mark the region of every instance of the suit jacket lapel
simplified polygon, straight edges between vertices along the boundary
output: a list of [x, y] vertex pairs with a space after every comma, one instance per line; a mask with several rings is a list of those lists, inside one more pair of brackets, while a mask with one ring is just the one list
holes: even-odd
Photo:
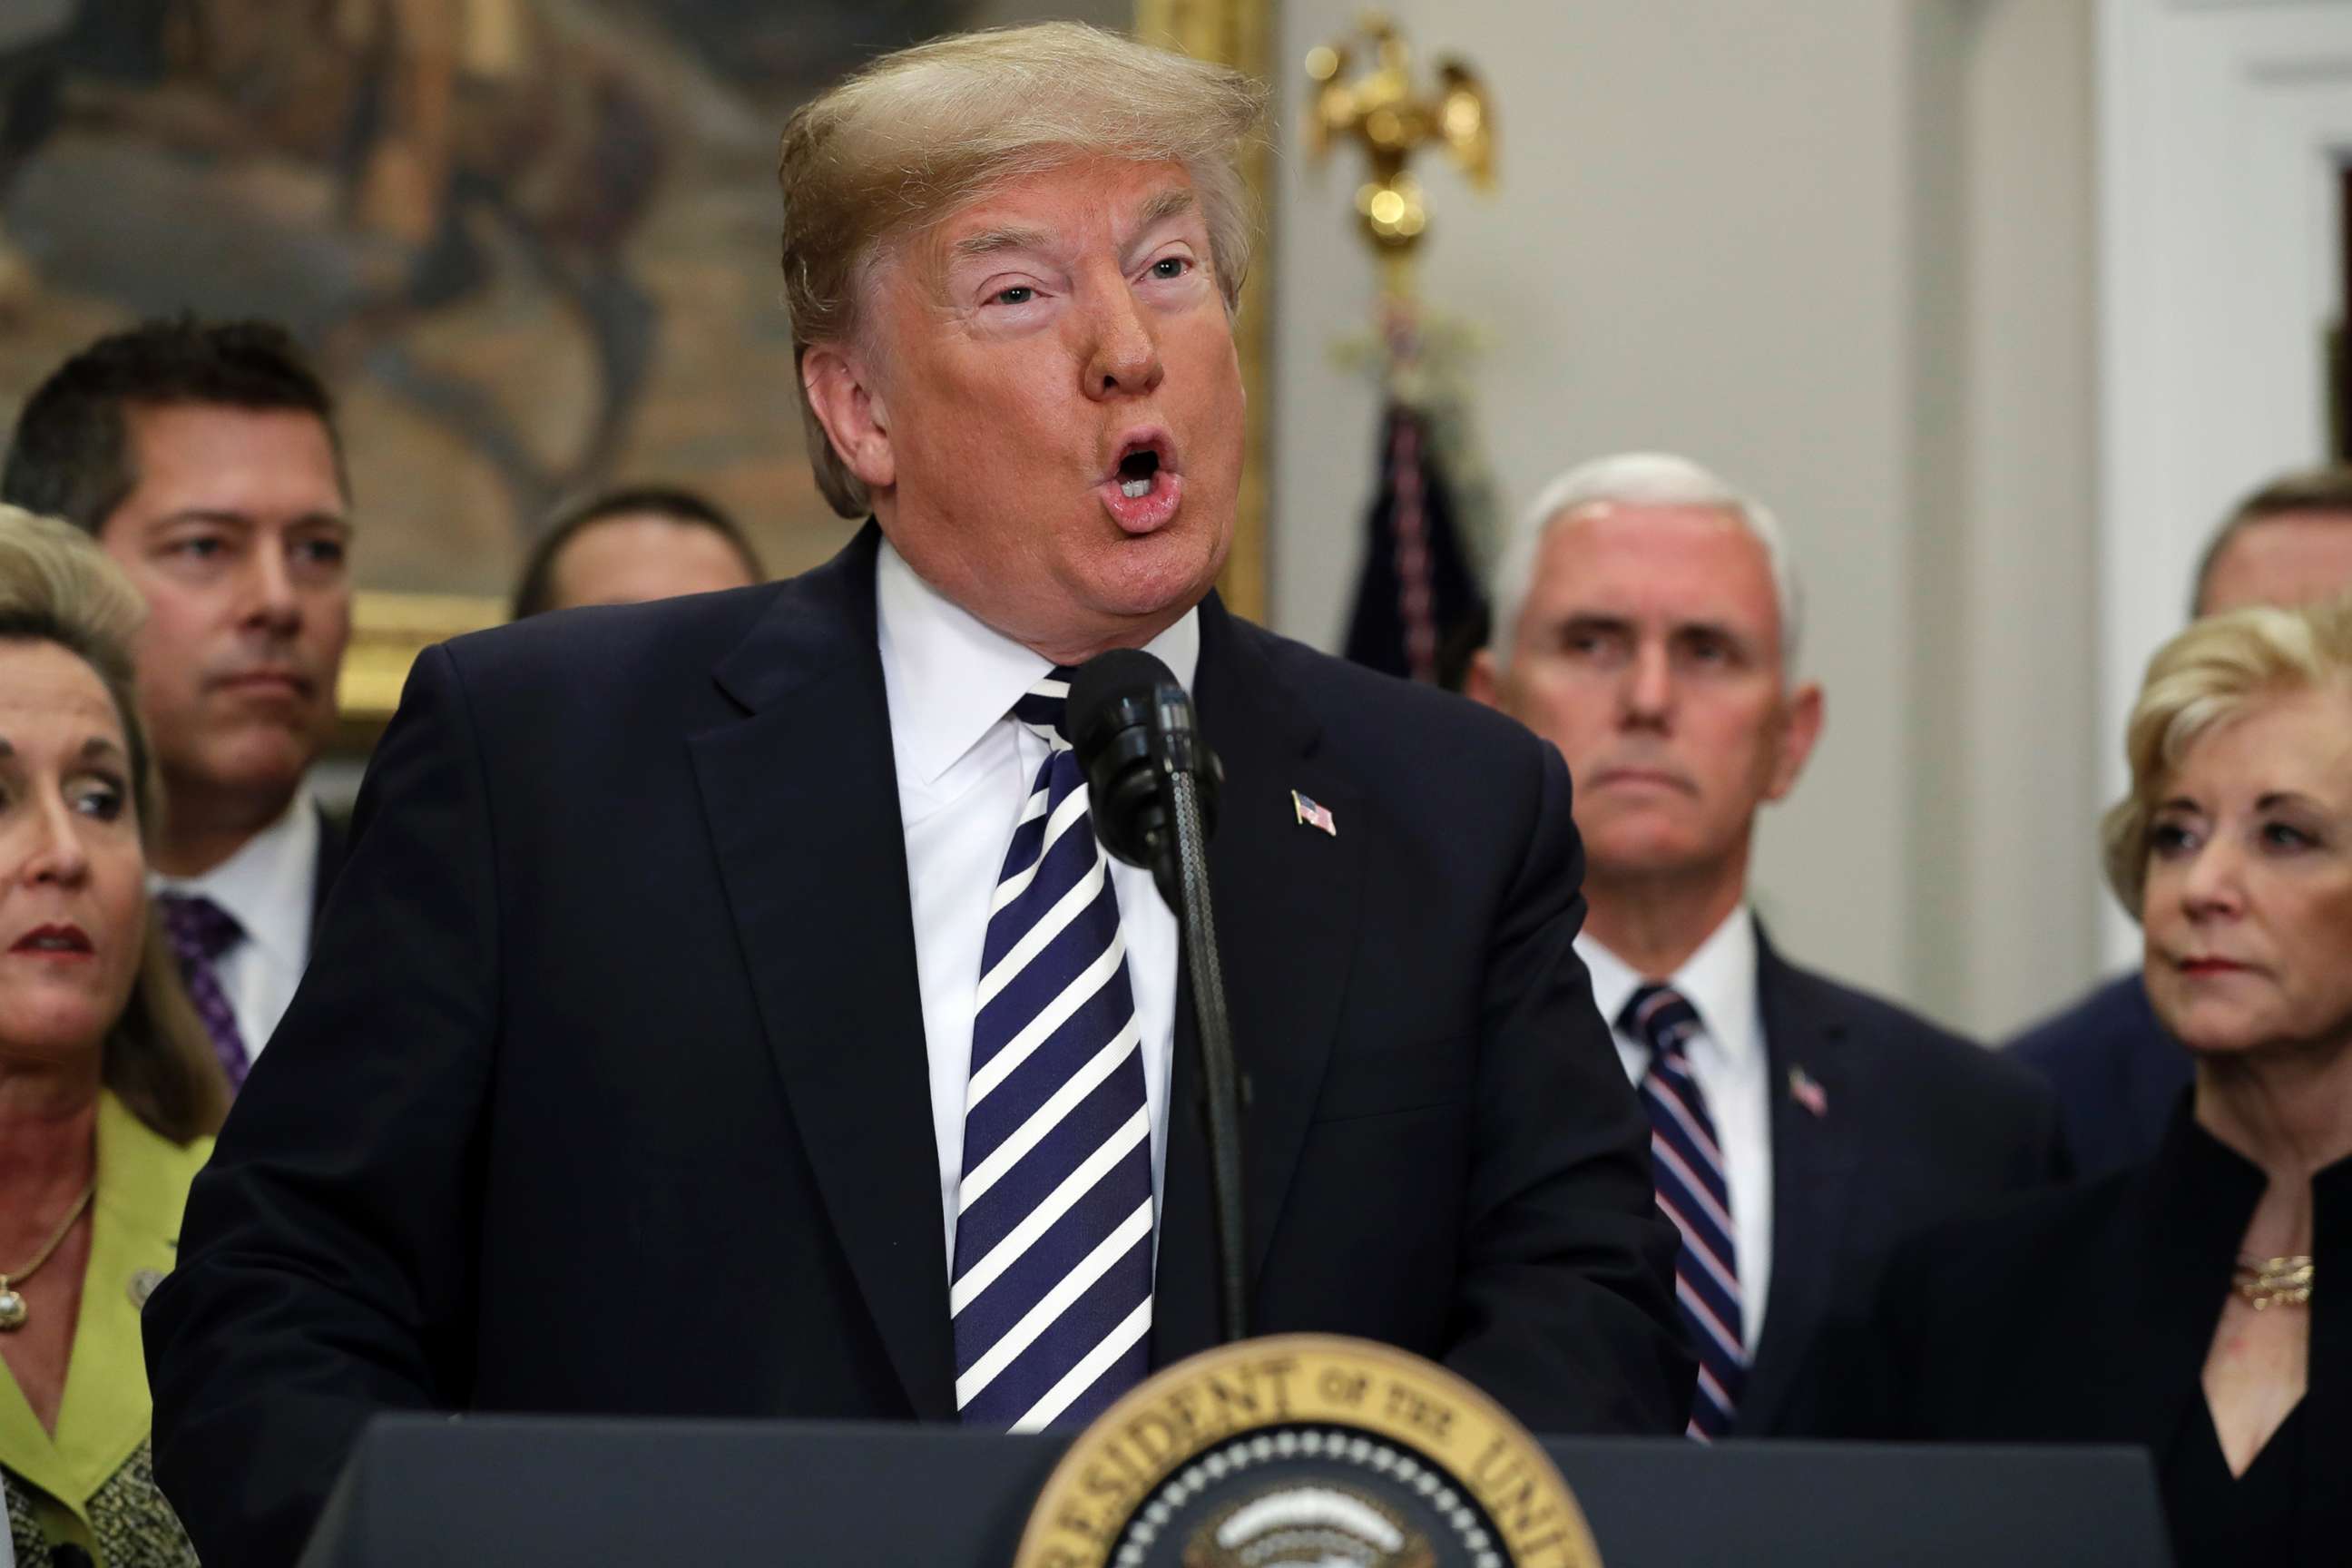
[[842, 1247], [919, 1417], [954, 1416], [952, 1351], [927, 1057], [887, 712], [876, 637], [873, 580], [879, 532], [871, 523], [830, 563], [782, 586], [768, 614], [714, 673], [747, 716], [693, 738], [693, 761], [744, 959], [787, 1099]]
[[[1225, 768], [1218, 819], [1208, 853], [1225, 984], [1239, 1061], [1248, 1092], [1244, 1115], [1244, 1184], [1250, 1279], [1257, 1279], [1306, 1137], [1337, 1026], [1354, 942], [1364, 843], [1373, 826], [1358, 806], [1359, 796], [1319, 752], [1318, 727], [1289, 700], [1252, 630], [1231, 617], [1213, 595], [1202, 605], [1202, 648], [1193, 693], [1203, 733]], [[1217, 1342], [1213, 1225], [1189, 979], [1181, 978], [1171, 1082], [1152, 1342], [1153, 1364], [1165, 1364]], [[1331, 836], [1298, 821], [1293, 790], [1330, 810], [1339, 831]]]
[[1807, 1357], [1832, 1300], [1853, 1179], [1862, 1153], [1864, 1084], [1871, 1065], [1860, 1057], [1835, 1006], [1773, 950], [1759, 923], [1758, 985], [1767, 1047], [1772, 1150], [1772, 1259], [1764, 1324], [1737, 1419], [1740, 1435], [1775, 1431], [1803, 1380]]

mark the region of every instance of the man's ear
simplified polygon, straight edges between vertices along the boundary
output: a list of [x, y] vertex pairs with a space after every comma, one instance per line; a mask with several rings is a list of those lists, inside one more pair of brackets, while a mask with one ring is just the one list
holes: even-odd
[[809, 403], [838, 457], [869, 489], [884, 490], [895, 484], [895, 456], [891, 442], [889, 411], [859, 358], [841, 346], [812, 345], [802, 357], [801, 374]]
[[1780, 744], [1765, 798], [1772, 802], [1784, 798], [1794, 786], [1822, 731], [1825, 719], [1825, 700], [1821, 685], [1808, 681], [1790, 699], [1783, 717]]
[[1498, 710], [1502, 708], [1498, 671], [1492, 651], [1483, 647], [1475, 653], [1465, 675], [1464, 693], [1475, 700]]

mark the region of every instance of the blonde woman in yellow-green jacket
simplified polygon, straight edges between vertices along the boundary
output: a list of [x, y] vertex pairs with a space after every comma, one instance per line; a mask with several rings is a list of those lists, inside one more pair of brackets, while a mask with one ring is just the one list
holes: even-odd
[[142, 837], [157, 818], [150, 758], [133, 702], [131, 642], [141, 613], [136, 595], [88, 539], [65, 525], [0, 507], [0, 1478], [17, 1568], [188, 1568], [195, 1555], [151, 1476], [149, 1398], [139, 1331], [139, 1308], [173, 1261], [183, 1204], [226, 1105], [226, 1080], [180, 986], [166, 942], [152, 925]]

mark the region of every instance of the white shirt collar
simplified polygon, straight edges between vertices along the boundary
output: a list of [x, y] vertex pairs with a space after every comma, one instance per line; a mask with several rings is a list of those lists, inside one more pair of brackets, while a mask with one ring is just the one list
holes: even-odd
[[[929, 788], [1009, 713], [1014, 702], [1053, 665], [1043, 657], [992, 629], [922, 580], [886, 540], [880, 545], [876, 575], [879, 648], [893, 706], [893, 740], [899, 772]], [[1190, 691], [1196, 672], [1200, 636], [1197, 606], [1145, 646]]]
[[307, 790], [299, 790], [283, 816], [250, 838], [228, 858], [199, 877], [188, 878], [151, 877], [152, 890], [205, 896], [237, 921], [248, 939], [272, 956], [299, 969], [307, 958], [316, 882], [320, 828], [316, 805]]
[[[1759, 1007], [1758, 986], [1758, 945], [1753, 920], [1745, 905], [1736, 908], [1665, 982], [1692, 1005], [1707, 1037], [1736, 1065], [1759, 1046], [1759, 1031], [1753, 1025]], [[1612, 1029], [1634, 990], [1652, 977], [1639, 974], [1597, 939], [1581, 932], [1574, 944], [1589, 970], [1596, 1006]]]

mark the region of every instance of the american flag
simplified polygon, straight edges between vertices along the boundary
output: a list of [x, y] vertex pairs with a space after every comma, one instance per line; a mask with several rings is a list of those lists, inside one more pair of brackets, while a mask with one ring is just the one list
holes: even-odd
[[1297, 820], [1299, 824], [1317, 827], [1336, 838], [1336, 823], [1330, 811], [1295, 789], [1292, 793]]
[[1818, 1118], [1825, 1118], [1827, 1111], [1827, 1099], [1824, 1088], [1801, 1066], [1793, 1066], [1789, 1071], [1789, 1088], [1791, 1098]]

